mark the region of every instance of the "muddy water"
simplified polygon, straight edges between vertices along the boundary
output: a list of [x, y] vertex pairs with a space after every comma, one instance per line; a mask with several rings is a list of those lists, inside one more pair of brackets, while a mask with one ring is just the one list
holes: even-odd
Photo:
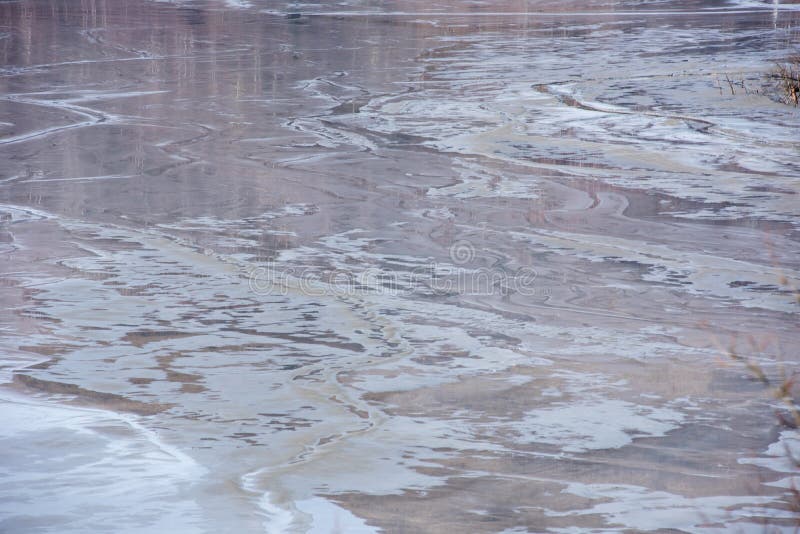
[[707, 531], [791, 528], [795, 521], [787, 495], [792, 469], [783, 454], [795, 435], [774, 425], [774, 405], [747, 373], [721, 356], [721, 346], [755, 358], [774, 376], [800, 343], [790, 285], [798, 279], [799, 113], [765, 96], [762, 73], [798, 37], [796, 6], [741, 2], [353, 2], [345, 3], [80, 1], [32, 0], [0, 3], [0, 272], [2, 380], [0, 391], [0, 530], [70, 532], [541, 532], [577, 532], [604, 529]]

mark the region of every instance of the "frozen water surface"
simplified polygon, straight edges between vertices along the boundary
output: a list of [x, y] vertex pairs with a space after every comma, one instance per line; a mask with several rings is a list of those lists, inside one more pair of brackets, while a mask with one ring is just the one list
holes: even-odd
[[20, 0], [0, 3], [0, 415], [0, 531], [9, 532], [403, 532], [792, 531], [797, 522], [790, 492], [797, 473], [785, 452], [797, 447], [797, 432], [776, 426], [774, 403], [744, 369], [725, 361], [721, 346], [756, 358], [772, 376], [795, 363], [800, 337], [791, 286], [800, 280], [799, 113], [765, 95], [763, 73], [798, 41], [799, 4], [750, 1], [404, 1], [295, 2], [269, 1]]

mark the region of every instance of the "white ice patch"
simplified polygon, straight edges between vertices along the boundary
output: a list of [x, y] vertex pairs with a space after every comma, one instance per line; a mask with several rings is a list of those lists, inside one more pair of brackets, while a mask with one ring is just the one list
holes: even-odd
[[784, 276], [792, 280], [800, 280], [800, 271], [786, 268], [769, 266], [754, 262], [689, 250], [680, 250], [666, 245], [649, 243], [643, 240], [635, 242], [621, 238], [551, 230], [538, 230], [527, 233], [511, 232], [512, 237], [521, 242], [526, 242], [534, 247], [561, 255], [567, 254], [595, 262], [608, 261], [615, 258], [636, 262], [649, 268], [643, 279], [650, 282], [668, 282], [671, 277], [679, 277], [687, 282], [682, 289], [690, 293], [735, 299], [744, 306], [794, 312], [796, 307], [792, 299], [773, 292], [752, 292], [738, 286], [733, 282], [744, 279], [763, 286], [773, 285]]
[[274, 221], [289, 217], [295, 217], [315, 214], [319, 210], [314, 204], [288, 204], [277, 209], [241, 219], [224, 219], [211, 216], [191, 217], [185, 218], [173, 223], [164, 223], [157, 225], [162, 228], [186, 231], [223, 232], [233, 232], [242, 237], [258, 237], [267, 233], [274, 234], [294, 235], [293, 232], [277, 229], [272, 229], [265, 226]]
[[299, 511], [312, 516], [312, 522], [307, 534], [328, 534], [334, 532], [353, 534], [376, 534], [379, 530], [366, 524], [364, 520], [344, 509], [325, 499], [318, 497], [295, 502], [295, 506]]
[[746, 458], [739, 459], [739, 463], [750, 464], [769, 469], [778, 473], [787, 473], [792, 475], [779, 480], [767, 483], [767, 485], [786, 488], [800, 488], [800, 468], [797, 463], [800, 459], [800, 435], [797, 430], [789, 429], [781, 432], [776, 442], [772, 443], [760, 457]]
[[65, 533], [81, 533], [106, 528], [125, 533], [148, 531], [169, 532], [204, 532], [203, 512], [186, 490], [201, 480], [206, 471], [185, 454], [161, 441], [155, 433], [136, 423], [135, 418], [102, 411], [40, 403], [4, 393], [0, 401], [3, 420], [0, 430], [0, 518], [0, 530], [25, 531], [37, 526]]
[[573, 401], [569, 403], [559, 403], [548, 407], [527, 412], [521, 420], [498, 425], [501, 428], [506, 427], [511, 429], [520, 442], [532, 442], [559, 445], [563, 452], [579, 453], [593, 450], [619, 448], [631, 443], [634, 438], [663, 436], [680, 425], [684, 418], [682, 413], [669, 408], [640, 405], [620, 400], [608, 399], [594, 399], [585, 401]]
[[[662, 491], [653, 491], [643, 487], [630, 485], [570, 483], [562, 492], [593, 500], [606, 500], [585, 509], [565, 512], [548, 511], [546, 515], [553, 517], [601, 515], [605, 517], [607, 524], [642, 531], [673, 529], [684, 531], [701, 531], [700, 525], [723, 524], [736, 520], [738, 517], [765, 514], [771, 514], [773, 510], [750, 507], [745, 515], [729, 509], [738, 505], [766, 504], [775, 501], [770, 497], [744, 496], [721, 496], [690, 498]], [[736, 529], [740, 524], [734, 523], [731, 528]], [[758, 531], [764, 531], [762, 525]]]

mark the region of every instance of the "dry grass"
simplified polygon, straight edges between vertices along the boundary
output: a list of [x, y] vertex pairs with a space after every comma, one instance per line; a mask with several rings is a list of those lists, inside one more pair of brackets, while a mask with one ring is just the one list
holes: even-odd
[[[800, 427], [800, 370], [787, 371], [786, 366], [781, 366], [778, 371], [771, 377], [758, 360], [740, 354], [736, 349], [735, 341], [725, 351], [728, 357], [739, 365], [743, 365], [757, 381], [764, 385], [768, 392], [783, 405], [783, 409], [776, 410], [776, 418], [781, 427], [797, 431]], [[791, 495], [790, 506], [795, 513], [800, 514], [800, 490], [795, 483], [794, 478], [789, 489]], [[787, 445], [786, 450], [787, 456], [794, 466], [795, 471], [794, 475], [800, 476], [800, 456]], [[790, 290], [796, 304], [800, 305], [800, 290], [792, 284], [783, 276], [779, 283]], [[763, 348], [755, 338], [750, 338], [751, 351], [755, 354], [763, 353]], [[796, 106], [800, 91], [797, 79], [798, 70], [794, 70], [795, 80], [794, 103]], [[800, 516], [795, 526], [795, 532], [800, 532]], [[796, 65], [800, 65], [800, 56], [798, 56]]]
[[791, 57], [784, 63], [779, 64], [769, 73], [769, 77], [775, 84], [779, 94], [779, 97], [784, 103], [796, 106], [800, 103], [800, 55], [796, 55]]

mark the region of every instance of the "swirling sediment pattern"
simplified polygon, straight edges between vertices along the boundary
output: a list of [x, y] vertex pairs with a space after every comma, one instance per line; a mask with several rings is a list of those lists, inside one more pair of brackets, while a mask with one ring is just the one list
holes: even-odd
[[726, 361], [727, 349], [756, 360], [771, 377], [792, 366], [800, 341], [792, 286], [800, 280], [798, 111], [776, 101], [763, 75], [798, 39], [797, 4], [710, 1], [353, 1], [334, 3], [244, 1], [22, 0], [0, 3], [0, 415], [0, 530], [12, 532], [406, 532], [791, 531], [798, 520], [789, 491], [796, 471], [785, 452], [799, 447], [794, 431], [777, 428], [774, 402], [743, 368]]

